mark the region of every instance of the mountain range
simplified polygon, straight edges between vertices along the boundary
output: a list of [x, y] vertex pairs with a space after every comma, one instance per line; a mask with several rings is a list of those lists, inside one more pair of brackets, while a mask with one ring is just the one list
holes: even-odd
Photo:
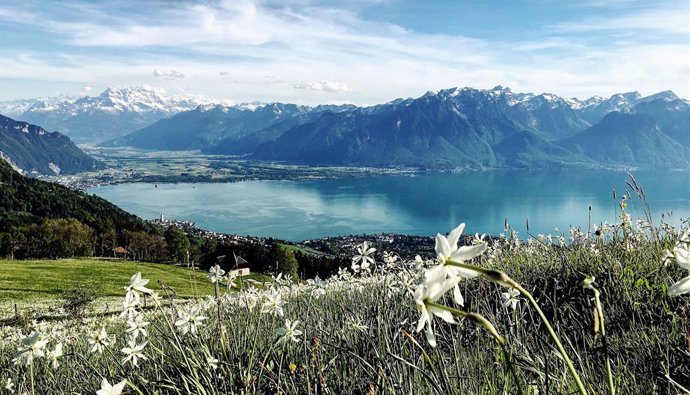
[[57, 132], [48, 132], [41, 127], [18, 121], [0, 115], [0, 158], [5, 160], [16, 169], [28, 173], [38, 173], [54, 175], [64, 173], [73, 173], [103, 168], [104, 164], [93, 159], [82, 151], [67, 137]]
[[[690, 103], [668, 90], [644, 97], [637, 92], [615, 94], [608, 98], [596, 96], [583, 100], [548, 94], [517, 93], [498, 85], [492, 89], [455, 88], [429, 92], [418, 98], [398, 99], [374, 106], [334, 105], [310, 106], [280, 103], [252, 103], [230, 106], [177, 97], [167, 98], [145, 88], [110, 88], [97, 96], [30, 99], [0, 103], [0, 113], [17, 114], [16, 118], [50, 129], [57, 129], [81, 143], [102, 141], [101, 146], [114, 147], [128, 146], [150, 150], [199, 150], [211, 154], [234, 155], [260, 160], [280, 161], [311, 165], [378, 166], [411, 166], [431, 169], [505, 167], [537, 168], [548, 167], [633, 167], [690, 168]], [[27, 168], [41, 170], [46, 168], [30, 162]]]
[[551, 94], [514, 93], [508, 88], [499, 86], [492, 89], [454, 88], [428, 93], [418, 98], [400, 99], [366, 108], [349, 105], [312, 107], [278, 103], [235, 106], [205, 105], [160, 121], [126, 136], [107, 142], [105, 146], [128, 146], [156, 150], [198, 149], [208, 153], [240, 155], [259, 160], [283, 161], [308, 165], [413, 166], [429, 168], [482, 167], [525, 167], [529, 168], [578, 166], [595, 167], [604, 166], [682, 168], [690, 167], [690, 103], [667, 90], [644, 98], [637, 92], [616, 94], [607, 99], [597, 96], [584, 100], [570, 99]]
[[48, 130], [58, 131], [68, 136], [76, 142], [92, 144], [122, 136], [147, 126], [161, 119], [169, 117], [180, 112], [194, 109], [207, 101], [184, 97], [166, 97], [151, 89], [143, 88], [108, 88], [97, 96], [70, 97], [64, 96], [40, 99], [29, 99], [0, 102], [0, 114], [41, 126]]

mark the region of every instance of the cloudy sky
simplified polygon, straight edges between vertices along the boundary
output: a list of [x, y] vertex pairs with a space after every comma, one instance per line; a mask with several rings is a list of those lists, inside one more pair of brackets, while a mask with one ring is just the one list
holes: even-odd
[[502, 85], [521, 92], [550, 93], [579, 98], [636, 90], [644, 94], [670, 89], [685, 98], [690, 98], [690, 0], [658, 1], [604, 0], [562, 1], [540, 0], [504, 1], [450, 0], [446, 1], [374, 0], [321, 1], [317, 0], [164, 2], [160, 1], [4, 1], [0, 5], [0, 100], [90, 92], [94, 95], [108, 86], [150, 86], [170, 94], [184, 94], [231, 102], [272, 101], [373, 104], [401, 97], [417, 97], [427, 91], [459, 86], [486, 88]]

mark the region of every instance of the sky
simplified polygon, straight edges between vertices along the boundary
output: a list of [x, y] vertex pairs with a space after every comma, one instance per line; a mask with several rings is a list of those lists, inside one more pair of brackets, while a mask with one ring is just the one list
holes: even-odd
[[82, 1], [2, 0], [0, 10], [0, 100], [61, 95], [94, 95], [108, 87], [148, 86], [168, 95], [184, 95], [225, 102], [276, 101], [309, 104], [334, 103], [375, 104], [401, 97], [419, 97], [427, 91], [456, 87], [491, 88], [500, 84], [516, 92], [549, 93], [582, 99], [597, 95], [606, 97], [619, 92], [638, 91], [644, 95], [670, 89], [683, 98], [690, 98], [690, 0], [658, 1], [606, 0], [559, 1], [543, 0], [500, 1], [496, 0], [358, 0], [336, 1], [310, 0], [166, 1]]

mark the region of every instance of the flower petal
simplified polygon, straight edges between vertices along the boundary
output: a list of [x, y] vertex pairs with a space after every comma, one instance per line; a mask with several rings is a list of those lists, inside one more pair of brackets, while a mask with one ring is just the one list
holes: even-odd
[[461, 306], [464, 306], [464, 299], [462, 294], [458, 285], [456, 284], [454, 288], [454, 299], [455, 303]]
[[441, 236], [443, 235], [437, 233], [435, 246], [435, 250], [439, 259], [444, 260], [452, 253], [450, 244], [449, 243], [445, 236]]
[[465, 261], [470, 260], [480, 255], [487, 250], [487, 243], [481, 243], [471, 246], [464, 246], [457, 249], [451, 256], [450, 259], [456, 262], [461, 262]]
[[690, 292], [690, 276], [688, 276], [673, 284], [668, 290], [668, 294], [672, 296], [677, 296], [685, 293]]
[[463, 232], [465, 227], [465, 223], [461, 223], [461, 224], [451, 231], [448, 236], [448, 242], [451, 247], [452, 248], [456, 248], [460, 237]]
[[431, 325], [430, 323], [427, 327], [427, 329], [425, 332], [426, 337], [431, 347], [436, 347], [436, 339]]
[[680, 248], [676, 247], [677, 248], [674, 248], [675, 257], [678, 264], [682, 267], [687, 270], [690, 270], [690, 250], [688, 250], [684, 248]]
[[433, 307], [429, 309], [434, 315], [440, 318], [446, 322], [452, 324], [456, 324], [456, 322], [453, 316], [449, 311], [440, 309], [438, 308]]

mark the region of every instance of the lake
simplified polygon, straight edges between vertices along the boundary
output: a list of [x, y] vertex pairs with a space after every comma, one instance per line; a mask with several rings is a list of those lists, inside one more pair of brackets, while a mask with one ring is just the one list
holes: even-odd
[[[250, 181], [235, 183], [158, 184], [136, 183], [105, 186], [88, 190], [145, 219], [159, 218], [162, 213], [167, 219], [183, 219], [195, 222], [199, 227], [218, 232], [278, 238], [295, 241], [348, 234], [398, 233], [420, 235], [432, 235], [447, 232], [461, 222], [467, 223], [467, 231], [497, 235], [503, 231], [506, 217], [515, 230], [526, 236], [525, 221], [529, 217], [530, 233], [554, 233], [555, 226], [565, 231], [571, 226], [588, 227], [588, 207], [592, 205], [592, 223], [617, 222], [618, 207], [611, 194], [615, 190], [619, 199], [626, 190], [627, 173], [577, 170], [545, 171], [494, 170], [477, 172], [421, 174], [416, 176], [375, 176], [371, 177], [298, 181]], [[690, 217], [690, 185], [687, 172], [637, 172], [636, 177], [645, 190], [657, 224], [662, 213], [672, 212], [671, 223], [678, 225], [682, 219]], [[635, 218], [644, 216], [643, 205], [634, 196], [627, 210]]]

